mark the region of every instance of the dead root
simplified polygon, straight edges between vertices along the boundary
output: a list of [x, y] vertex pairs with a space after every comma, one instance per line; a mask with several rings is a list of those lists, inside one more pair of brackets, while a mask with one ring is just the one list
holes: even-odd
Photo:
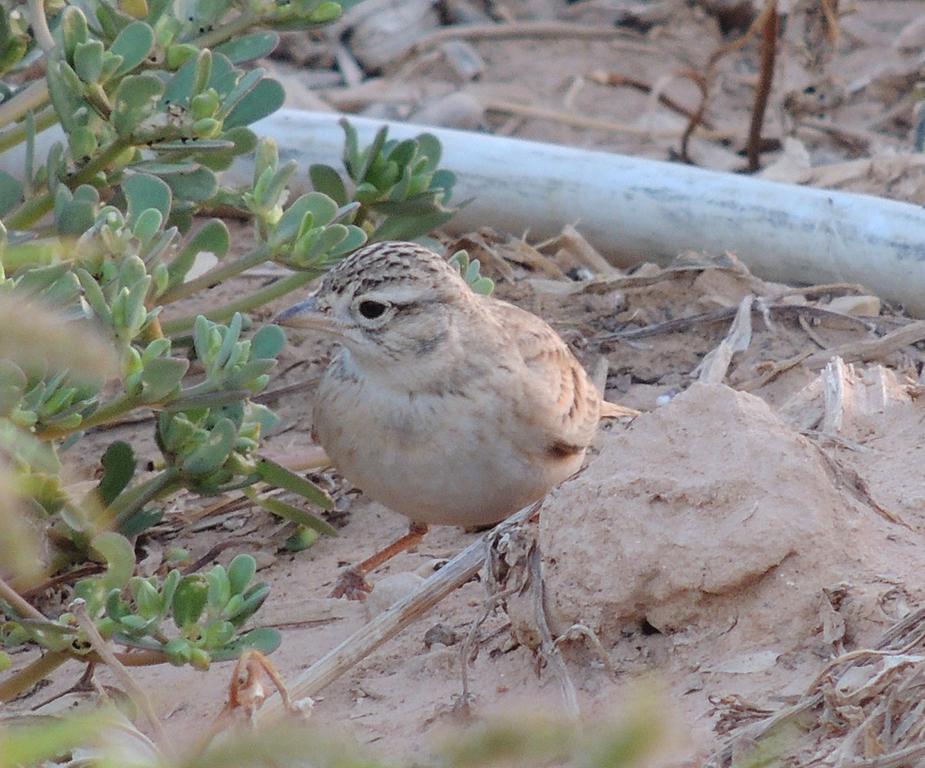
[[287, 685], [281, 675], [269, 659], [257, 650], [250, 649], [241, 654], [234, 668], [229, 685], [227, 702], [197, 744], [195, 754], [201, 754], [218, 734], [233, 724], [243, 721], [252, 727], [256, 725], [258, 711], [270, 693], [268, 684], [272, 683], [280, 698], [283, 709], [289, 714], [305, 718], [310, 715], [315, 701], [309, 697], [296, 701], [291, 699]]
[[542, 560], [538, 540], [538, 514], [520, 525], [498, 530], [487, 542], [486, 573], [486, 586], [488, 593], [481, 615], [473, 624], [461, 649], [462, 685], [461, 705], [467, 709], [471, 698], [467, 668], [478, 655], [478, 631], [486, 619], [500, 606], [510, 618], [510, 630], [515, 641], [533, 651], [538, 675], [543, 668], [550, 668], [559, 682], [566, 711], [569, 717], [576, 719], [581, 715], [576, 690], [559, 648], [561, 642], [577, 634], [590, 638], [593, 646], [599, 649], [609, 671], [613, 670], [596, 637], [586, 628], [579, 625], [572, 627], [560, 637], [554, 637], [550, 627], [542, 568]]
[[743, 757], [743, 751], [759, 749], [772, 733], [780, 733], [799, 719], [802, 729], [788, 731], [786, 737], [774, 741], [775, 760], [788, 763], [833, 765], [842, 768], [891, 768], [918, 763], [925, 755], [925, 616], [923, 606], [892, 626], [874, 647], [844, 653], [830, 661], [811, 683], [800, 700], [791, 706], [773, 713], [759, 710], [742, 701], [720, 700], [713, 703], [721, 715], [718, 727], [721, 733], [732, 733], [727, 741], [705, 764], [714, 768], [725, 768]]

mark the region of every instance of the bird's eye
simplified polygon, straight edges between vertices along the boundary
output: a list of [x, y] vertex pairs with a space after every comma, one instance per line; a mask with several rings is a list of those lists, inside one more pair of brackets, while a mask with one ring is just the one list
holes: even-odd
[[381, 317], [387, 308], [386, 304], [377, 301], [365, 300], [358, 305], [359, 312], [365, 319], [375, 319]]

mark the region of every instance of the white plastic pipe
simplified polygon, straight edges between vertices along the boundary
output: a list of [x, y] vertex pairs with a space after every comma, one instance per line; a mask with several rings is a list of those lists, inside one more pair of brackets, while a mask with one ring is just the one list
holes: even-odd
[[[449, 224], [451, 231], [466, 232], [485, 225], [542, 239], [556, 235], [564, 224], [574, 224], [599, 251], [619, 266], [632, 266], [648, 260], [665, 263], [684, 250], [735, 253], [757, 276], [789, 283], [858, 282], [891, 302], [903, 304], [913, 314], [925, 318], [925, 211], [918, 206], [875, 197], [772, 182], [745, 176], [708, 171], [688, 166], [475, 133], [388, 122], [391, 138], [408, 138], [426, 130], [439, 137], [444, 149], [443, 165], [459, 175], [454, 199], [473, 199]], [[308, 189], [307, 167], [316, 162], [340, 167], [344, 136], [336, 114], [283, 109], [252, 126], [258, 135], [274, 138], [283, 158], [296, 160], [303, 172], [290, 181], [295, 193]], [[364, 143], [369, 141], [384, 121], [349, 116]], [[12, 150], [0, 155], [0, 169], [21, 177], [23, 157]], [[251, 179], [252, 158], [238, 161], [225, 176], [230, 181]], [[60, 140], [59, 128], [38, 135], [37, 156], [42, 158], [53, 140]]]
[[[427, 131], [439, 137], [444, 149], [442, 165], [458, 174], [455, 200], [474, 198], [448, 225], [460, 233], [486, 225], [540, 239], [558, 234], [564, 224], [577, 223], [582, 235], [618, 266], [631, 266], [647, 260], [665, 263], [682, 251], [733, 252], [756, 274], [767, 279], [793, 283], [856, 281], [889, 301], [904, 304], [910, 312], [925, 317], [925, 211], [915, 205], [869, 196], [785, 184], [675, 164], [476, 133], [388, 122], [390, 137], [402, 139]], [[339, 167], [344, 139], [338, 114], [282, 110], [252, 126], [259, 136], [273, 137], [285, 159], [295, 159], [303, 170], [315, 162]], [[368, 142], [384, 121], [350, 117], [363, 142]], [[243, 161], [231, 173], [251, 174], [250, 166]], [[300, 180], [307, 187], [307, 172]]]

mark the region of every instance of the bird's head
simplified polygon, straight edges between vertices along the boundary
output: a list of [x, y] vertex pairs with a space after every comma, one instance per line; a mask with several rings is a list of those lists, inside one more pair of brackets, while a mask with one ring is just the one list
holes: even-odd
[[357, 364], [368, 371], [384, 367], [395, 373], [395, 366], [414, 361], [418, 366], [448, 343], [461, 314], [473, 311], [477, 299], [456, 270], [437, 254], [422, 246], [406, 242], [382, 242], [367, 246], [355, 252], [327, 273], [320, 287], [312, 296], [280, 313], [274, 321], [285, 326], [314, 330], [334, 337], [348, 350]]

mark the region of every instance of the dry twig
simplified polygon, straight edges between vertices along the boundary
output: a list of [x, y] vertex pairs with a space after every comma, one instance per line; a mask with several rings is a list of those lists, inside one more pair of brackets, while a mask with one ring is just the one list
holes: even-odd
[[[801, 700], [757, 723], [750, 724], [735, 731], [721, 748], [704, 763], [712, 768], [724, 768], [733, 764], [737, 744], [754, 744], [785, 723], [823, 704], [826, 694], [819, 689], [822, 678], [840, 666], [845, 666], [840, 676], [870, 657], [883, 655], [896, 656], [908, 653], [925, 638], [925, 606], [917, 609], [891, 627], [870, 650], [862, 649], [850, 652], [839, 657], [827, 664], [822, 673], [814, 679]], [[914, 764], [914, 758], [924, 752], [920, 744], [871, 759], [847, 763], [845, 768], [893, 768], [906, 764]]]
[[772, 84], [779, 28], [779, 23], [776, 0], [769, 0], [762, 27], [761, 63], [758, 83], [756, 89], [747, 143], [748, 171], [755, 172], [759, 170], [762, 139], [761, 135], [764, 118]]
[[778, 376], [795, 367], [806, 360], [813, 353], [810, 351], [805, 351], [781, 361], [770, 361], [757, 365], [762, 371], [758, 376], [736, 385], [736, 389], [747, 392], [758, 389], [774, 380]]
[[688, 78], [700, 89], [701, 99], [696, 111], [691, 115], [687, 126], [681, 138], [679, 155], [682, 162], [692, 163], [688, 150], [690, 138], [699, 126], [710, 128], [705, 118], [705, 114], [709, 96], [709, 85], [707, 79], [692, 69], [685, 69], [677, 74]]
[[273, 683], [285, 711], [291, 714], [306, 717], [310, 714], [314, 703], [310, 698], [299, 702], [293, 702], [290, 698], [285, 682], [275, 666], [259, 651], [249, 648], [241, 655], [236, 663], [230, 680], [227, 701], [208, 729], [202, 734], [191, 753], [201, 755], [219, 732], [226, 728], [231, 720], [238, 715], [243, 715], [251, 726], [255, 724], [257, 712], [267, 696], [267, 678]]
[[[488, 537], [498, 530], [517, 525], [530, 517], [542, 505], [542, 501], [520, 511], [471, 544], [425, 581], [419, 588], [368, 623], [301, 673], [290, 686], [290, 696], [297, 699], [311, 696], [338, 678], [383, 644], [422, 616], [445, 597], [467, 582], [478, 572], [485, 560]], [[273, 696], [258, 716], [258, 720], [281, 716], [286, 709], [278, 694]]]
[[[652, 130], [646, 127], [570, 113], [538, 106], [500, 100], [488, 100], [483, 103], [484, 108], [488, 111], [535, 119], [546, 120], [576, 127], [588, 128], [641, 137], [670, 138], [677, 136], [678, 130]], [[710, 132], [710, 138], [729, 138], [726, 136]]]
[[652, 55], [653, 51], [651, 46], [632, 40], [615, 40], [621, 37], [631, 37], [628, 33], [614, 27], [600, 26], [558, 21], [516, 21], [502, 24], [468, 24], [445, 27], [439, 29], [418, 40], [406, 51], [405, 56], [418, 54], [448, 40], [464, 39], [471, 40], [488, 40], [524, 38], [531, 39], [592, 39], [613, 40], [618, 50]]
[[488, 543], [488, 557], [486, 586], [489, 593], [482, 615], [473, 625], [461, 650], [463, 682], [463, 705], [468, 704], [469, 698], [467, 666], [477, 631], [486, 618], [499, 605], [503, 605], [510, 619], [514, 638], [534, 653], [538, 666], [549, 665], [560, 683], [567, 714], [574, 720], [581, 716], [576, 691], [561, 654], [557, 640], [552, 636], [546, 609], [545, 584], [542, 575], [542, 563], [536, 526], [526, 524], [514, 527], [496, 528]]
[[[587, 73], [586, 78], [592, 82], [617, 88], [626, 87], [648, 94], [653, 93], [653, 86], [641, 79], [611, 71], [597, 70]], [[659, 102], [671, 110], [691, 121], [695, 121], [710, 129], [714, 128], [711, 122], [698, 115], [703, 109], [691, 110], [661, 91], [658, 95]], [[690, 70], [685, 70], [676, 74], [697, 81], [703, 79], [700, 75]]]
[[28, 618], [43, 622], [47, 621], [46, 617], [42, 614], [29, 603], [0, 576], [0, 599], [4, 600], [21, 618]]
[[699, 73], [692, 69], [682, 69], [674, 75], [691, 80], [701, 92], [701, 99], [695, 111], [680, 104], [663, 92], [663, 87], [657, 89], [643, 80], [613, 72], [598, 70], [587, 74], [587, 79], [600, 84], [616, 87], [629, 87], [644, 93], [656, 95], [659, 102], [668, 108], [686, 118], [688, 123], [682, 135], [679, 155], [683, 162], [691, 163], [688, 151], [689, 141], [695, 130], [700, 126], [710, 131], [714, 130], [713, 124], [705, 118], [705, 114], [709, 91], [707, 80]]
[[107, 642], [103, 639], [87, 611], [85, 602], [81, 599], [76, 599], [69, 605], [79, 625], [86, 635], [90, 644], [103, 663], [107, 665], [141, 712], [143, 712], [155, 735], [158, 748], [167, 749], [170, 743], [164, 728], [145, 692], [119, 660]]
[[[597, 335], [592, 341], [600, 342], [632, 340], [685, 331], [700, 325], [708, 325], [723, 322], [734, 317], [738, 311], [738, 307], [725, 307], [720, 309], [652, 324], [647, 326]], [[757, 302], [752, 308], [752, 313], [762, 313], [766, 311], [773, 316], [797, 319], [806, 316], [839, 323], [841, 328], [847, 326], [869, 332], [874, 326], [870, 321], [811, 305], [777, 304], [764, 304], [760, 307]], [[851, 342], [818, 355], [825, 355], [825, 359], [818, 361], [814, 356], [806, 359], [814, 364], [823, 364], [840, 349], [868, 344], [875, 345], [894, 333], [912, 326], [905, 326], [880, 339]], [[910, 333], [909, 336], [915, 337], [917, 333]]]
[[920, 320], [903, 326], [892, 331], [879, 338], [854, 340], [830, 349], [818, 352], [807, 358], [806, 363], [809, 367], [826, 365], [832, 357], [840, 357], [847, 362], [859, 360], [880, 360], [905, 347], [916, 343], [925, 339], [925, 321]]

